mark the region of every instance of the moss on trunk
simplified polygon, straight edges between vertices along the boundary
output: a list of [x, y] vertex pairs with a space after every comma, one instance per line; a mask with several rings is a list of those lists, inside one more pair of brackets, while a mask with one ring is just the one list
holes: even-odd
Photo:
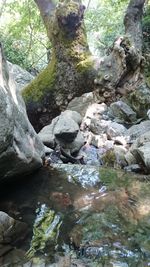
[[42, 72], [39, 75], [35, 80], [24, 89], [23, 94], [26, 103], [28, 116], [32, 124], [37, 131], [50, 122], [53, 117], [59, 114], [59, 112], [65, 108], [70, 100], [76, 96], [78, 96], [86, 92], [92, 91], [94, 87], [94, 80], [96, 73], [95, 69], [93, 67], [93, 60], [87, 44], [86, 34], [83, 20], [84, 6], [76, 2], [69, 1], [68, 3], [64, 2], [58, 4], [54, 14], [44, 19], [45, 25], [47, 29], [48, 36], [52, 43], [53, 48], [52, 55], [52, 59], [47, 68]]

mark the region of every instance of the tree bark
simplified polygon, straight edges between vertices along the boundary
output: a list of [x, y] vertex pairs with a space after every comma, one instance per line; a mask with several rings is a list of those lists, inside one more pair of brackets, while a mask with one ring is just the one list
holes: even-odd
[[65, 109], [69, 101], [75, 97], [87, 92], [94, 90], [95, 86], [99, 92], [101, 102], [110, 103], [133, 92], [137, 87], [143, 83], [143, 65], [144, 63], [142, 55], [142, 31], [141, 22], [145, 0], [130, 0], [124, 19], [125, 35], [116, 39], [113, 45], [111, 52], [101, 60], [97, 77], [96, 76], [96, 71], [93, 66], [93, 60], [88, 47], [87, 42], [83, 18], [84, 14], [84, 7], [79, 0], [74, 1], [68, 0], [62, 0], [55, 8], [52, 0], [35, 0], [38, 6], [46, 28], [48, 36], [52, 44], [53, 49], [51, 62], [48, 66], [29, 86], [24, 89], [23, 95], [26, 103], [28, 116], [32, 124], [37, 131], [50, 122], [52, 118], [58, 115], [60, 111]]
[[50, 123], [51, 119], [59, 114], [63, 110], [65, 109], [69, 101], [76, 96], [80, 96], [82, 94], [93, 90], [94, 86], [94, 80], [96, 72], [93, 66], [93, 59], [88, 47], [84, 23], [83, 19], [84, 13], [84, 6], [78, 1], [63, 1], [58, 4], [54, 11], [54, 6], [52, 2], [47, 0], [35, 0], [38, 6], [46, 28], [47, 30], [47, 34], [52, 44], [52, 58], [47, 68], [28, 86], [24, 89], [23, 94], [26, 103], [27, 111], [30, 121], [36, 130], [39, 131], [44, 126]]
[[143, 38], [142, 30], [142, 26], [141, 22], [143, 13], [143, 9], [145, 1], [146, 0], [131, 0], [129, 4], [124, 18], [125, 32], [126, 35], [129, 36], [130, 39], [135, 48], [139, 50], [139, 54], [140, 53], [142, 52]]
[[117, 38], [113, 45], [111, 53], [102, 60], [99, 70], [98, 76], [95, 82], [100, 88], [100, 94], [103, 101], [110, 103], [135, 90], [143, 81], [143, 73], [144, 59], [142, 56], [142, 27], [141, 23], [143, 11], [145, 0], [130, 0], [124, 19], [125, 35]]

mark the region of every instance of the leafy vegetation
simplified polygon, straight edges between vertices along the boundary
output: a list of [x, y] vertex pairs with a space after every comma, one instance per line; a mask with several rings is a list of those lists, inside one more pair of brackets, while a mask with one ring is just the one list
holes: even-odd
[[91, 4], [86, 12], [85, 17], [85, 22], [87, 30], [88, 37], [89, 43], [94, 53], [98, 54], [105, 54], [110, 46], [111, 46], [113, 42], [116, 37], [124, 32], [123, 23], [124, 14], [128, 3], [128, 1], [126, 0], [120, 1], [122, 0], [102, 0], [104, 1], [97, 2], [97, 3], [93, 9], [92, 4]]
[[1, 2], [0, 11], [3, 7], [3, 11], [0, 18], [1, 25], [0, 28], [0, 39], [2, 40], [5, 52], [7, 59], [13, 63], [17, 64], [26, 69], [29, 70], [33, 68], [41, 69], [47, 62], [47, 50], [49, 49], [49, 45], [47, 39], [46, 32], [38, 10], [33, 0], [25, 0], [19, 1], [15, 0], [11, 1], [12, 0], [6, 0], [4, 6]]
[[[48, 40], [45, 28], [41, 19], [38, 9], [35, 4], [34, 0], [24, 0], [20, 1], [16, 0], [2, 0], [0, 4], [0, 38], [3, 43], [7, 59], [13, 63], [17, 64], [30, 71], [33, 69], [41, 70], [46, 66], [49, 60], [51, 45]], [[124, 33], [123, 20], [125, 11], [129, 1], [127, 0], [100, 0], [102, 1], [94, 0], [91, 1], [87, 0], [83, 0], [83, 4], [87, 7], [85, 11], [85, 23], [87, 32], [88, 42], [93, 54], [99, 55], [103, 55], [107, 53], [110, 47], [117, 36]], [[144, 38], [147, 51], [149, 50], [150, 28], [150, 6], [145, 12], [143, 23]], [[54, 1], [58, 3], [58, 0]]]

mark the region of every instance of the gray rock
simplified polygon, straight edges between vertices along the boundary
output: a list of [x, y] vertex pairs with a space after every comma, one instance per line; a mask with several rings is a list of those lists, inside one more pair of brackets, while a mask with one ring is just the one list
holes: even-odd
[[95, 135], [91, 133], [90, 137], [89, 135], [90, 140], [86, 140], [88, 141], [85, 143], [90, 144], [98, 148], [100, 148], [104, 147], [105, 142], [107, 141], [107, 137], [106, 134], [96, 135]]
[[148, 120], [146, 121], [144, 121], [139, 124], [131, 126], [126, 132], [126, 135], [130, 137], [130, 141], [132, 142], [136, 140], [138, 137], [147, 132], [150, 131], [150, 121]]
[[79, 113], [75, 111], [70, 110], [66, 110], [60, 114], [64, 117], [68, 117], [68, 120], [70, 118], [74, 120], [78, 125], [80, 125], [82, 121], [82, 117], [81, 117], [80, 113]]
[[25, 106], [22, 98], [16, 90], [16, 86], [11, 73], [9, 73], [7, 64], [3, 56], [1, 48], [0, 49], [0, 68], [3, 72], [0, 72], [0, 179], [4, 179], [10, 177], [31, 172], [38, 168], [42, 165], [42, 158], [44, 155], [44, 147], [34, 130], [29, 121], [26, 112]]
[[79, 153], [79, 156], [80, 154], [83, 158], [84, 165], [85, 164], [98, 166], [102, 165], [101, 159], [100, 158], [99, 151], [96, 147], [92, 146], [86, 146], [86, 145], [82, 147]]
[[85, 140], [79, 129], [79, 126], [81, 122], [81, 118], [80, 114], [74, 111], [67, 110], [63, 112], [59, 116], [54, 119], [53, 120], [51, 124], [44, 127], [38, 134], [38, 135], [43, 143], [47, 146], [53, 149], [58, 145], [58, 147], [63, 149], [69, 156], [73, 153], [78, 152], [80, 148], [84, 145]]
[[99, 101], [99, 96], [92, 92], [88, 93], [86, 93], [79, 97], [75, 97], [73, 100], [72, 99], [68, 105], [67, 109], [71, 110], [76, 111], [83, 117], [84, 116], [89, 105], [90, 105]]
[[136, 140], [131, 147], [129, 151], [132, 153], [135, 158], [138, 164], [139, 163], [143, 163], [146, 167], [147, 170], [150, 174], [150, 131], [142, 135], [138, 138]]
[[[89, 106], [87, 109], [81, 125], [81, 129], [83, 130], [87, 128], [88, 127], [93, 133], [98, 134], [102, 131], [103, 131], [103, 128], [105, 128], [105, 124], [107, 124], [106, 119], [107, 115], [107, 111], [108, 109], [106, 104], [104, 103], [100, 104], [94, 103], [90, 105]], [[104, 123], [104, 127], [103, 125]]]
[[136, 119], [136, 114], [129, 105], [128, 106], [125, 102], [121, 101], [119, 101], [112, 103], [110, 106], [110, 115], [111, 115], [115, 118], [119, 120], [120, 122], [124, 122], [129, 123], [134, 122], [138, 119]]
[[11, 217], [6, 213], [2, 211], [0, 211], [0, 245], [10, 244], [24, 237], [27, 232], [27, 224], [16, 220]]
[[123, 167], [125, 168], [123, 169], [127, 172], [133, 172], [138, 173], [142, 171], [140, 170], [142, 170], [140, 165], [138, 164], [132, 164], [128, 166]]
[[126, 149], [122, 146], [120, 146], [114, 145], [114, 152], [116, 159], [116, 164], [119, 166], [123, 167], [127, 165], [125, 157]]
[[72, 154], [78, 152], [83, 145], [84, 145], [85, 141], [83, 136], [81, 132], [79, 131], [77, 135], [73, 141], [71, 142], [63, 142], [59, 140], [56, 139], [56, 142], [59, 143], [59, 144], [63, 149], [67, 151], [67, 153]]
[[148, 142], [142, 146], [138, 148], [137, 147], [137, 152], [138, 154], [141, 158], [145, 165], [148, 172], [150, 173], [150, 142]]
[[115, 137], [120, 136], [126, 135], [125, 134], [127, 129], [121, 124], [120, 124], [116, 122], [112, 122], [108, 125], [107, 130], [108, 131], [106, 131], [109, 138], [112, 139]]
[[148, 119], [150, 119], [150, 108], [147, 112]]
[[54, 150], [46, 146], [45, 147], [44, 145], [45, 155], [48, 155], [54, 152]]
[[106, 133], [107, 129], [109, 126], [111, 122], [111, 121], [102, 120], [98, 120], [94, 118], [89, 120], [88, 118], [85, 122], [87, 126], [88, 124], [88, 128], [92, 131], [91, 132], [97, 135], [100, 135]]
[[135, 111], [139, 118], [145, 118], [147, 113], [147, 110], [150, 109], [150, 87], [145, 84], [147, 83], [142, 83], [139, 87], [135, 88], [137, 89], [135, 90], [127, 96], [128, 100], [131, 105], [131, 106]]
[[56, 117], [56, 118], [52, 120], [51, 124], [46, 126], [43, 128], [41, 130], [38, 134], [38, 136], [40, 139], [44, 144], [44, 145], [49, 147], [53, 149], [55, 147], [55, 143], [54, 128], [57, 122], [59, 117]]
[[69, 116], [67, 116], [62, 113], [61, 114], [58, 118], [57, 123], [55, 125], [53, 133], [54, 133], [55, 138], [56, 138], [63, 141], [67, 143], [69, 143], [73, 142], [73, 141], [77, 135], [79, 130], [79, 125]]
[[136, 160], [132, 153], [129, 151], [125, 154], [125, 159], [129, 166], [130, 165], [136, 164]]
[[8, 62], [8, 66], [9, 70], [12, 74], [17, 86], [17, 89], [21, 90], [35, 78], [33, 75], [32, 75], [27, 71], [23, 69], [19, 66], [15, 64], [13, 64], [10, 62]]

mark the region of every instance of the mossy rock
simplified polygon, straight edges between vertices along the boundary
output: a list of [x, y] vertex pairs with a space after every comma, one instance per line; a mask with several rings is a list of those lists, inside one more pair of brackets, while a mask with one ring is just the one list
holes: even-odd
[[141, 118], [145, 118], [147, 113], [148, 109], [150, 109], [150, 88], [144, 84], [142, 85], [129, 95], [128, 96], [127, 100], [128, 98], [129, 103], [133, 109], [137, 114], [138, 117]]

